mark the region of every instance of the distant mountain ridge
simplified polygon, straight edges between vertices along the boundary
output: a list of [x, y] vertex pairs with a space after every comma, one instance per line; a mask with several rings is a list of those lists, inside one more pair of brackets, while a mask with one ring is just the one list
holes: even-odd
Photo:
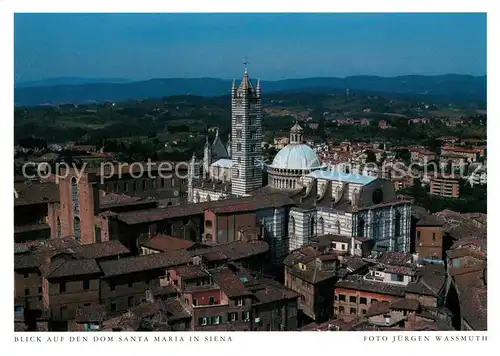
[[[109, 101], [140, 100], [157, 97], [162, 97], [188, 94], [200, 96], [217, 96], [229, 94], [232, 80], [211, 78], [170, 78], [131, 82], [120, 79], [106, 79], [105, 82], [97, 80], [83, 83], [73, 80], [73, 84], [68, 84], [68, 77], [65, 83], [60, 79], [52, 81], [52, 85], [24, 85], [16, 87], [14, 92], [16, 105], [27, 106], [46, 104], [81, 103], [92, 101], [99, 102]], [[338, 92], [339, 90], [364, 91], [413, 96], [421, 98], [436, 98], [459, 101], [486, 101], [486, 76], [477, 76], [449, 74], [436, 76], [413, 75], [393, 77], [365, 76], [352, 76], [344, 78], [318, 78], [288, 79], [276, 81], [261, 81], [264, 93], [295, 91], [305, 91]]]

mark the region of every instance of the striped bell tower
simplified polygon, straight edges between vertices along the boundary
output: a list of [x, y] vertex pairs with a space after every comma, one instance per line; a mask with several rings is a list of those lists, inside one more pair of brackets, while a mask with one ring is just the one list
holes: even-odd
[[262, 187], [262, 170], [259, 164], [261, 162], [262, 122], [261, 91], [260, 80], [257, 81], [257, 85], [254, 89], [249, 77], [245, 62], [245, 73], [241, 83], [238, 88], [233, 80], [232, 93], [232, 103], [231, 118], [232, 122], [231, 139], [231, 155], [233, 164], [231, 182], [232, 194], [238, 196], [244, 196], [253, 191]]

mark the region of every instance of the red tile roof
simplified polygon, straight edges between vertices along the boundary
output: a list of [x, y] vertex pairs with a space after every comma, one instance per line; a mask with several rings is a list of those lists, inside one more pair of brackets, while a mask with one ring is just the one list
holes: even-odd
[[154, 250], [159, 251], [165, 252], [178, 250], [187, 249], [195, 245], [196, 243], [180, 238], [161, 234], [153, 237], [141, 244], [143, 246]]

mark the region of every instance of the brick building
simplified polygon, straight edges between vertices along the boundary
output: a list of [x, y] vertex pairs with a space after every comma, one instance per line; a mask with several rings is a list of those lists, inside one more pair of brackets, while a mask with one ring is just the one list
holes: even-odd
[[445, 197], [456, 198], [460, 197], [460, 184], [459, 186], [460, 179], [456, 177], [447, 177], [443, 175], [439, 174], [433, 174], [430, 178], [430, 195], [437, 195]]

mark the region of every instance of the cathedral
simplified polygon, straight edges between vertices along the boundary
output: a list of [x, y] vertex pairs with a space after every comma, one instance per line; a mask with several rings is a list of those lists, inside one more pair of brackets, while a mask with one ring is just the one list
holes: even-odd
[[[203, 161], [198, 161], [194, 155], [189, 165], [188, 186], [188, 203], [196, 203], [255, 195], [286, 194], [295, 201], [295, 205], [285, 212], [282, 221], [284, 226], [276, 227], [273, 231], [280, 231], [281, 236], [270, 237], [279, 240], [280, 251], [274, 253], [282, 257], [308, 243], [317, 236], [331, 234], [370, 240], [375, 251], [410, 251], [411, 201], [398, 199], [391, 182], [376, 177], [338, 172], [323, 164], [313, 149], [304, 143], [304, 130], [297, 121], [291, 129], [289, 144], [281, 149], [269, 165], [264, 164], [261, 155], [262, 127], [262, 89], [259, 80], [254, 87], [246, 69], [239, 87], [234, 80], [231, 92], [231, 133], [229, 141], [225, 146], [217, 133], [213, 142], [205, 141]], [[263, 186], [263, 172], [267, 172], [268, 184]]]

